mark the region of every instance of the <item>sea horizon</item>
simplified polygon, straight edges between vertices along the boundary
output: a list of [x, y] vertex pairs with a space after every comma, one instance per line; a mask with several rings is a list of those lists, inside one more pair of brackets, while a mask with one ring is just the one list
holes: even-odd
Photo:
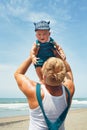
[[[21, 116], [29, 115], [29, 107], [27, 101], [27, 99], [25, 98], [0, 98], [0, 118], [6, 117]], [[87, 98], [73, 98], [71, 106], [72, 107], [69, 109], [73, 110], [71, 109], [76, 109], [87, 108]]]

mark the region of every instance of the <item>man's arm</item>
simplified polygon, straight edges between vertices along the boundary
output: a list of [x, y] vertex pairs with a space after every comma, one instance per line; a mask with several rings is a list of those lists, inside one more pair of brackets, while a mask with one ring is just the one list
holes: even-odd
[[31, 57], [30, 57], [24, 61], [18, 68], [14, 74], [14, 76], [19, 87], [24, 94], [28, 97], [31, 93], [31, 89], [30, 88], [32, 85], [32, 81], [25, 76], [25, 74], [27, 70], [31, 64], [32, 62]]
[[67, 61], [66, 60], [64, 61], [66, 68], [66, 73], [67, 71], [66, 75], [69, 77], [67, 78], [70, 78], [73, 82], [74, 80], [71, 68]]
[[71, 97], [72, 100], [73, 94], [74, 96], [75, 89], [73, 77], [72, 71], [69, 64], [68, 65], [67, 61], [65, 61], [66, 69], [66, 75], [64, 79], [63, 84], [65, 86], [69, 89]]

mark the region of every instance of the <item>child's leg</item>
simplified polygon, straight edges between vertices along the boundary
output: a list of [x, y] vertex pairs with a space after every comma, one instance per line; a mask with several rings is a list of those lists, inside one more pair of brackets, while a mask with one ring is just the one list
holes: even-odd
[[36, 67], [36, 72], [41, 82], [42, 82], [43, 78], [42, 74], [41, 67]]

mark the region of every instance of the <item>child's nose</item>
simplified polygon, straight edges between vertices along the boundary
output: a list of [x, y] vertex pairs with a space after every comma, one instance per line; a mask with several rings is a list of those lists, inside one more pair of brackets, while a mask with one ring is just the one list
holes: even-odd
[[45, 38], [43, 37], [45, 36], [41, 35], [41, 39]]

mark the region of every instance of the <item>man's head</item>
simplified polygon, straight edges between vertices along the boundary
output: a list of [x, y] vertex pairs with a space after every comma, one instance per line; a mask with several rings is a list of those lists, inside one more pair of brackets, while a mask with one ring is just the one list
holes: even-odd
[[40, 22], [34, 23], [35, 27], [36, 36], [38, 40], [42, 43], [44, 43], [48, 41], [50, 36], [50, 32], [49, 29], [50, 31], [49, 23], [51, 22], [41, 21]]
[[64, 63], [61, 59], [53, 57], [52, 57], [48, 59], [44, 64], [42, 68], [43, 80], [44, 78], [45, 83], [51, 86], [56, 86], [61, 85], [61, 84], [65, 77], [66, 72], [66, 68]]

